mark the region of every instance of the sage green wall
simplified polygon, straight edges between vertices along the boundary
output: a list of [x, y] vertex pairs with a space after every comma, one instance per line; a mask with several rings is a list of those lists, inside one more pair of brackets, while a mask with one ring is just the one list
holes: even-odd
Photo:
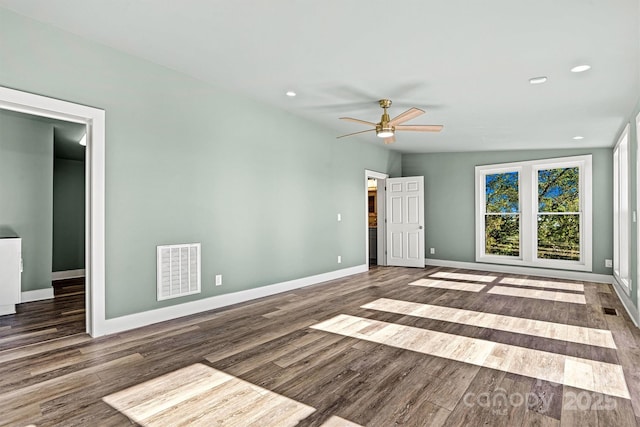
[[52, 267], [54, 272], [84, 269], [85, 257], [85, 162], [67, 159], [55, 158], [53, 172], [53, 250]]
[[22, 291], [27, 291], [51, 288], [52, 240], [52, 187], [53, 165], [53, 126], [49, 124], [27, 118], [0, 110], [0, 226], [7, 226], [13, 229], [22, 239], [23, 272], [21, 282]]
[[[355, 141], [336, 140], [334, 132], [280, 110], [206, 84], [173, 71], [89, 41], [0, 8], [0, 85], [106, 109], [106, 312], [110, 318], [220, 294], [267, 285], [365, 263], [365, 168], [400, 175], [400, 155], [376, 146]], [[156, 301], [156, 245], [202, 242], [202, 294], [160, 302]], [[214, 287], [214, 274], [223, 274], [223, 286]], [[342, 213], [343, 222], [337, 222], [336, 213]], [[337, 255], [342, 255], [343, 264], [337, 264]]]
[[435, 255], [430, 255], [428, 248], [425, 252], [428, 258], [466, 262], [475, 262], [475, 166], [481, 165], [550, 158], [589, 154], [593, 156], [593, 273], [612, 274], [612, 269], [604, 267], [604, 260], [612, 258], [613, 246], [612, 231], [612, 149], [603, 148], [584, 150], [565, 150], [445, 153], [402, 155], [402, 171], [404, 176], [425, 176], [425, 247], [437, 249]]

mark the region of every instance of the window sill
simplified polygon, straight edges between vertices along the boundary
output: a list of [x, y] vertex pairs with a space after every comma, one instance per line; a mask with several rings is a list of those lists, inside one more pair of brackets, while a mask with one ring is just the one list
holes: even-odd
[[539, 260], [534, 262], [530, 262], [515, 258], [508, 258], [496, 256], [483, 256], [475, 258], [477, 263], [486, 263], [508, 265], [527, 267], [575, 271], [592, 272], [591, 265], [586, 265], [582, 263], [574, 261]]

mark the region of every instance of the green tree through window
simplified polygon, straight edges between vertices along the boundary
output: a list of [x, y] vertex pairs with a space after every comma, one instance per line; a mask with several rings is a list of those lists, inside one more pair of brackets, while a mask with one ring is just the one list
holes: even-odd
[[538, 171], [538, 205], [537, 228], [537, 257], [543, 259], [572, 260], [576, 261], [580, 260], [580, 211], [579, 188], [579, 167], [570, 168], [544, 169]]
[[486, 175], [485, 188], [486, 199], [485, 214], [485, 253], [494, 255], [519, 256], [520, 252], [520, 215], [519, 192], [519, 172], [507, 172], [498, 174]]

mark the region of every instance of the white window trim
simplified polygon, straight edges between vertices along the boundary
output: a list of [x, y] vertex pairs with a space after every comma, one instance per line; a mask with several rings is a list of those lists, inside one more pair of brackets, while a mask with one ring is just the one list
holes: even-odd
[[[484, 219], [486, 214], [485, 191], [485, 186], [486, 176], [499, 173], [505, 173], [518, 172], [518, 182], [519, 200], [523, 200], [522, 193], [522, 167], [515, 164], [504, 164], [504, 167], [495, 167], [499, 165], [493, 165], [484, 167], [480, 166], [476, 167], [476, 230], [480, 229], [484, 230]], [[489, 262], [507, 264], [519, 264], [523, 261], [522, 244], [521, 245], [519, 257], [512, 256], [487, 254], [484, 253], [485, 243], [485, 232], [480, 233], [476, 233], [476, 261], [483, 262]], [[523, 209], [521, 202], [519, 214], [521, 223], [523, 222]], [[520, 242], [522, 242], [522, 227], [520, 227]]]
[[[613, 265], [613, 275], [616, 280], [628, 295], [630, 295], [631, 285], [631, 242], [630, 181], [630, 150], [629, 131], [630, 127], [627, 123], [613, 150], [613, 164], [614, 183], [613, 196], [614, 200], [613, 209], [614, 230], [613, 231], [614, 242]], [[627, 157], [623, 159], [619, 158], [623, 154], [622, 147]], [[626, 169], [626, 176], [621, 175]], [[624, 191], [627, 197], [622, 197]], [[626, 167], [622, 168], [624, 162]]]
[[[475, 168], [476, 239], [476, 262], [583, 271], [592, 271], [592, 155], [558, 158], [479, 166]], [[580, 261], [537, 259], [537, 171], [541, 169], [580, 167], [580, 209], [581, 213], [580, 242]], [[485, 208], [485, 177], [492, 174], [510, 172], [519, 171], [520, 223], [520, 257], [515, 257], [485, 254], [485, 231], [484, 226]]]

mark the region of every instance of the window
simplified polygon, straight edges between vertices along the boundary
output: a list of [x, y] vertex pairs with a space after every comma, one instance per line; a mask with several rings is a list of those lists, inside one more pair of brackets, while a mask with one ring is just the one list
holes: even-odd
[[630, 180], [629, 171], [629, 125], [624, 130], [614, 149], [613, 155], [614, 181], [614, 239], [613, 272], [616, 279], [625, 289], [628, 293], [630, 287], [630, 234], [631, 230], [630, 217], [629, 194], [629, 184]]
[[520, 224], [519, 185], [519, 171], [512, 171], [485, 175], [485, 231], [485, 254], [518, 257], [520, 253]]
[[537, 259], [550, 259], [580, 261], [580, 229], [581, 217], [579, 198], [579, 167], [567, 167], [565, 168], [541, 169], [537, 171], [538, 202], [537, 207]]
[[476, 261], [484, 262], [591, 271], [591, 156], [572, 157], [476, 167]]

